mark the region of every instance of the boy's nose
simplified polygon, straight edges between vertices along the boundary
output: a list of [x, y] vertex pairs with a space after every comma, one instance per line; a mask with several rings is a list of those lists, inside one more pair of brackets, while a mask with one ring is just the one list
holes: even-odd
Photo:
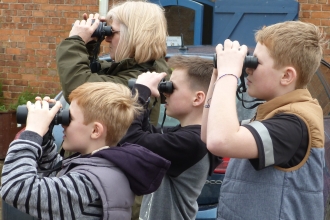
[[252, 68], [246, 68], [245, 70], [248, 75], [252, 74], [254, 69]]

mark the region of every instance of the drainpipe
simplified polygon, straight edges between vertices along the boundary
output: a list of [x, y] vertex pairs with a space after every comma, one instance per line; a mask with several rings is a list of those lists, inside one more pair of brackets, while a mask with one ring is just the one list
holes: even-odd
[[109, 1], [107, 0], [99, 0], [99, 12], [100, 16], [104, 16], [105, 17], [108, 11], [108, 7]]

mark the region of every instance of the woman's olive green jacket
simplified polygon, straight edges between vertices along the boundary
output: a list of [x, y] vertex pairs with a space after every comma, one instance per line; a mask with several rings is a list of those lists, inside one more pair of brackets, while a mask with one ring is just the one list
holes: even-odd
[[[168, 73], [168, 78], [171, 71], [164, 58], [139, 64], [136, 63], [134, 59], [126, 59], [120, 62], [115, 62], [99, 61], [101, 65], [101, 70], [96, 73], [92, 73], [89, 66], [95, 44], [95, 42], [86, 45], [79, 36], [73, 36], [66, 39], [59, 44], [56, 50], [56, 59], [58, 72], [64, 96], [67, 102], [70, 93], [76, 88], [86, 82], [111, 82], [120, 83], [128, 86], [128, 80], [132, 78], [137, 78], [139, 74], [149, 71], [162, 72]], [[156, 104], [151, 111], [150, 121], [153, 125], [157, 125], [159, 114], [160, 99], [159, 98]], [[151, 100], [150, 105], [153, 105], [153, 100]]]

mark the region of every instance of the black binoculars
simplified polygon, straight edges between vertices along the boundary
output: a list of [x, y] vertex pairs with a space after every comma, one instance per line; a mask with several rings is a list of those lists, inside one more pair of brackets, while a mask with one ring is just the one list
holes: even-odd
[[[158, 87], [158, 91], [161, 93], [169, 93], [169, 94], [173, 93], [174, 88], [173, 87], [173, 83], [171, 81], [167, 81], [164, 79], [159, 83]], [[134, 79], [129, 79], [128, 81], [128, 85], [130, 89], [132, 89], [136, 81], [136, 79], [132, 78]]]
[[[256, 69], [258, 65], [258, 61], [257, 57], [251, 56], [246, 56], [244, 60], [243, 67], [244, 68], [252, 68]], [[214, 56], [213, 63], [215, 69], [217, 69], [217, 55], [215, 52]]]
[[[166, 81], [165, 79], [161, 79], [163, 80], [158, 84], [158, 90], [160, 94], [160, 101], [163, 105], [165, 102], [165, 95], [164, 97], [163, 93], [167, 93], [169, 94], [173, 93], [174, 88], [173, 87], [173, 83], [170, 81]], [[132, 89], [136, 81], [137, 80], [133, 78], [128, 80], [128, 85], [130, 89]]]
[[[95, 37], [100, 38], [106, 36], [111, 36], [112, 34], [112, 30], [111, 26], [107, 26], [107, 23], [105, 22], [100, 22], [98, 27], [91, 36], [91, 37]], [[94, 23], [93, 21], [92, 23]]]
[[[98, 39], [102, 38], [106, 36], [111, 36], [112, 34], [112, 30], [111, 26], [107, 26], [107, 23], [105, 22], [100, 22], [98, 27], [97, 28], [91, 36], [92, 37], [97, 37]], [[92, 25], [95, 21], [96, 20], [92, 20]], [[73, 23], [72, 26], [74, 25]]]
[[[70, 115], [69, 109], [60, 109], [56, 114], [54, 118], [51, 123], [51, 124], [56, 125], [62, 124], [63, 125], [69, 125], [71, 120]], [[21, 105], [17, 107], [16, 115], [17, 123], [20, 124], [26, 124], [27, 114], [28, 114], [28, 110], [26, 105]], [[54, 103], [50, 103], [48, 108], [52, 108], [54, 105]]]

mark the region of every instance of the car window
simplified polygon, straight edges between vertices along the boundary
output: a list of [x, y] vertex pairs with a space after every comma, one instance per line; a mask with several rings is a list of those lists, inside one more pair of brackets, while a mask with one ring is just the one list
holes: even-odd
[[[176, 119], [166, 115], [165, 120], [163, 126], [166, 127], [172, 127], [177, 125], [181, 123]], [[161, 104], [160, 107], [160, 112], [158, 122], [158, 126], [161, 126], [163, 122], [164, 118], [165, 108], [165, 104]]]
[[[55, 125], [53, 129], [53, 134], [55, 141], [56, 144], [58, 148], [59, 150], [62, 144], [63, 136], [63, 127], [60, 125]], [[64, 98], [64, 97], [61, 91], [55, 98], [56, 100], [61, 102], [63, 110], [64, 109], [69, 109], [69, 105]]]

